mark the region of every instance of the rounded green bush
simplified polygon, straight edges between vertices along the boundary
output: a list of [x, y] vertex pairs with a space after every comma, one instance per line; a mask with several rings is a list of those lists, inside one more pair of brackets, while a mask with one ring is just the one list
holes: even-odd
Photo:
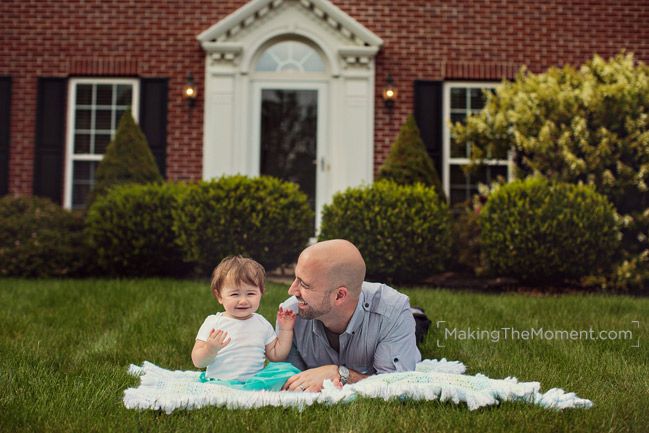
[[5, 277], [13, 276], [18, 277], [66, 276], [83, 274], [86, 268], [87, 251], [83, 239], [83, 217], [78, 213], [72, 213], [62, 208], [47, 198], [8, 195], [0, 198], [0, 276]]
[[215, 266], [226, 256], [237, 254], [247, 255], [259, 262], [268, 270], [294, 262], [313, 234], [313, 224], [314, 216], [305, 194], [300, 191], [297, 184], [265, 176], [253, 178], [237, 175], [223, 177], [207, 182], [203, 181], [191, 187], [174, 213], [174, 227], [187, 259], [196, 262], [201, 273], [209, 275]]
[[395, 283], [416, 283], [442, 270], [450, 255], [450, 216], [447, 204], [438, 198], [433, 187], [427, 187], [419, 183], [412, 185], [399, 185], [391, 181], [384, 180], [368, 186], [350, 188], [334, 195], [332, 203], [323, 207], [321, 231], [319, 240], [340, 238], [349, 240], [358, 247], [365, 260], [367, 269], [367, 279]]
[[98, 264], [105, 273], [115, 276], [181, 276], [187, 273], [190, 267], [183, 259], [183, 254], [172, 228], [173, 222], [172, 210], [177, 206], [178, 201], [187, 190], [187, 186], [181, 183], [166, 183], [162, 184], [126, 184], [114, 187], [105, 194], [98, 196], [89, 209], [86, 218], [86, 231], [89, 243], [95, 252]]
[[614, 208], [606, 198], [594, 191], [592, 187], [563, 183], [550, 183], [542, 178], [533, 177], [525, 180], [515, 181], [501, 187], [491, 194], [479, 217], [481, 247], [492, 271], [500, 275], [512, 276], [526, 282], [557, 282], [594, 274], [610, 268], [619, 241]]

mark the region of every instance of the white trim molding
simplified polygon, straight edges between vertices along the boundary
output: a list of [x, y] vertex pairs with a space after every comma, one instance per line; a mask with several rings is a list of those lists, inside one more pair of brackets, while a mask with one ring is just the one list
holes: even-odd
[[[71, 78], [68, 83], [67, 107], [66, 120], [67, 124], [66, 134], [64, 176], [63, 205], [66, 209], [74, 208], [73, 198], [75, 178], [74, 167], [74, 162], [99, 163], [104, 157], [104, 152], [96, 152], [92, 146], [85, 153], [75, 153], [75, 134], [79, 128], [75, 125], [77, 108], [80, 106], [94, 114], [96, 109], [104, 111], [115, 111], [116, 107], [120, 106], [121, 110], [125, 110], [127, 106], [131, 106], [131, 112], [134, 119], [138, 123], [140, 88], [140, 83], [139, 79], [123, 78], [89, 77]], [[132, 86], [131, 101], [127, 104], [119, 104], [114, 99], [111, 104], [101, 105], [94, 100], [89, 104], [77, 104], [77, 91], [79, 85], [90, 85], [94, 86], [107, 85], [114, 86], [125, 85]], [[100, 131], [103, 136], [110, 130], [111, 136], [110, 141], [112, 141], [120, 119], [112, 119], [111, 129], [104, 128]], [[99, 130], [91, 119], [91, 126], [83, 132], [93, 136]], [[89, 179], [91, 186], [95, 183]], [[92, 90], [94, 96], [96, 90]]]

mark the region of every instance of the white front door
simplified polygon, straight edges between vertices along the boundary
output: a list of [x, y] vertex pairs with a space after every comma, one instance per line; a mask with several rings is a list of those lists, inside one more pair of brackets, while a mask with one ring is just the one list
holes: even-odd
[[254, 166], [251, 171], [257, 171], [262, 175], [268, 175], [298, 184], [302, 192], [306, 194], [310, 204], [315, 213], [314, 234], [319, 228], [322, 207], [326, 199], [326, 175], [328, 170], [327, 151], [327, 84], [321, 82], [274, 80], [261, 80], [253, 82], [252, 101], [251, 154], [255, 156], [251, 162]]

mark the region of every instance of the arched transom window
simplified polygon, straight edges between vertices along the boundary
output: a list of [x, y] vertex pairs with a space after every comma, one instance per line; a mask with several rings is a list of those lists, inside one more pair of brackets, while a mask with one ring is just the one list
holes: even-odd
[[285, 72], [289, 71], [300, 72], [325, 72], [325, 67], [321, 57], [316, 50], [305, 43], [293, 40], [289, 40], [276, 43], [269, 47], [261, 56], [257, 64], [256, 71], [261, 72]]

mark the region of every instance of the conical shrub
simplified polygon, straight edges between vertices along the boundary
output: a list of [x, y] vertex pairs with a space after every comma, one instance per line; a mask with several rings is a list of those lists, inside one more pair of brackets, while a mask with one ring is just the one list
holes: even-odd
[[433, 187], [440, 198], [446, 200], [437, 172], [421, 138], [414, 116], [410, 114], [391, 147], [390, 152], [384, 164], [380, 169], [376, 180], [391, 180], [400, 185], [411, 185], [418, 183]]
[[129, 107], [120, 120], [114, 138], [107, 148], [106, 152], [95, 173], [95, 183], [86, 204], [88, 209], [98, 196], [103, 195], [111, 188], [115, 186], [129, 183], [144, 184], [155, 182], [162, 182], [163, 180], [147, 142], [146, 138], [140, 128], [135, 122]]

